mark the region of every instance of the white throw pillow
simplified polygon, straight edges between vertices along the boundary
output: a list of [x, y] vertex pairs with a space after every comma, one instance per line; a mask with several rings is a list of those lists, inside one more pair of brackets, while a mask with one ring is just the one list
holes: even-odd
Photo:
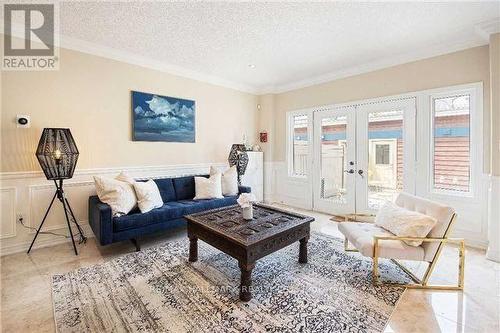
[[[223, 196], [232, 196], [237, 195], [239, 191], [238, 184], [237, 174], [237, 170], [236, 166], [233, 166], [228, 169], [222, 173], [221, 178], [222, 192]], [[220, 172], [212, 166], [210, 169], [210, 174], [211, 176]]]
[[133, 185], [128, 182], [120, 180], [118, 178], [122, 179], [121, 174], [115, 179], [106, 177], [94, 176], [94, 180], [97, 194], [100, 200], [110, 206], [112, 211], [113, 216], [128, 214], [137, 205], [137, 200]]
[[123, 171], [122, 171], [114, 178], [117, 180], [129, 183], [132, 187], [133, 189], [133, 184], [135, 183], [135, 179], [132, 177], [127, 173]]
[[200, 177], [195, 177], [195, 192], [196, 194], [194, 200], [206, 199], [219, 198], [223, 198], [222, 192], [221, 181], [221, 176], [220, 172], [210, 176], [210, 178]]
[[137, 196], [137, 202], [141, 213], [145, 213], [151, 211], [152, 209], [162, 207], [163, 203], [158, 187], [154, 181], [151, 179], [146, 182], [135, 182], [134, 186]]
[[[426, 237], [437, 223], [436, 219], [421, 213], [408, 210], [398, 206], [391, 202], [386, 202], [380, 209], [377, 214], [375, 220], [375, 224], [389, 231], [397, 236], [412, 237]], [[423, 241], [403, 241], [410, 246], [420, 246]]]

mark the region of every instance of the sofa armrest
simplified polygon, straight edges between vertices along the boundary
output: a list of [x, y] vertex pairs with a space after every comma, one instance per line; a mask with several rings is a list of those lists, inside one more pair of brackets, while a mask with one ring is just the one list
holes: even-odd
[[89, 199], [89, 223], [93, 231], [96, 238], [98, 239], [100, 244], [104, 245], [112, 243], [112, 233], [113, 228], [112, 221], [112, 212], [111, 207], [107, 204], [101, 202], [97, 196], [90, 196]]
[[239, 192], [239, 194], [244, 193], [251, 193], [251, 187], [247, 186], [240, 186], [242, 185], [238, 186]]

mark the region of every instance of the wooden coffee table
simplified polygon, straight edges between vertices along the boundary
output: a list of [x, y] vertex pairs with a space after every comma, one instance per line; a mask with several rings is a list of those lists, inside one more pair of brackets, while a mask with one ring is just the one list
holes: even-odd
[[189, 255], [189, 262], [197, 262], [198, 252], [197, 240], [200, 239], [238, 260], [241, 272], [240, 291], [240, 300], [245, 301], [251, 300], [251, 274], [257, 260], [296, 242], [300, 242], [299, 253], [299, 263], [307, 263], [307, 243], [310, 236], [310, 224], [314, 218], [259, 204], [253, 204], [254, 219], [249, 221], [244, 220], [242, 216], [242, 210], [238, 205], [221, 208], [184, 216], [187, 220], [187, 231], [190, 242]]

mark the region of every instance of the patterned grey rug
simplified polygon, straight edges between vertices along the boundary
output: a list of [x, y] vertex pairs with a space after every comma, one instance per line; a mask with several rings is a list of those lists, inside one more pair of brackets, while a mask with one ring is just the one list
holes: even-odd
[[[238, 300], [239, 269], [236, 260], [199, 241], [199, 261], [193, 264], [188, 262], [188, 241], [182, 241], [167, 243], [161, 246], [126, 255], [108, 262], [53, 277], [53, 295], [56, 326], [59, 332], [379, 332], [383, 330], [404, 289], [379, 286], [375, 287], [371, 284], [372, 261], [356, 254], [344, 252], [342, 240], [312, 233], [309, 245], [309, 264], [298, 264], [298, 243], [260, 260], [253, 271], [253, 299], [246, 304]], [[393, 280], [406, 281], [403, 273], [394, 265], [384, 261], [381, 265], [381, 273]]]

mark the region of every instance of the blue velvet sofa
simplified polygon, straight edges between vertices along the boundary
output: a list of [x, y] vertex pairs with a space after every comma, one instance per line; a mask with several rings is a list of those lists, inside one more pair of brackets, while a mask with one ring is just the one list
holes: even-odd
[[[229, 196], [218, 199], [194, 200], [195, 192], [195, 187], [194, 176], [186, 176], [188, 177], [168, 178], [163, 178], [154, 180], [158, 187], [164, 203], [162, 207], [155, 209], [146, 213], [141, 213], [137, 208], [128, 214], [113, 218], [110, 206], [101, 202], [97, 196], [93, 196], [89, 197], [89, 223], [96, 237], [101, 245], [105, 245], [124, 240], [130, 240], [136, 245], [136, 249], [141, 250], [136, 240], [139, 236], [175, 228], [185, 225], [187, 221], [182, 217], [185, 215], [207, 210], [236, 204], [237, 196]], [[251, 191], [250, 187], [239, 186], [239, 193], [248, 193]]]

